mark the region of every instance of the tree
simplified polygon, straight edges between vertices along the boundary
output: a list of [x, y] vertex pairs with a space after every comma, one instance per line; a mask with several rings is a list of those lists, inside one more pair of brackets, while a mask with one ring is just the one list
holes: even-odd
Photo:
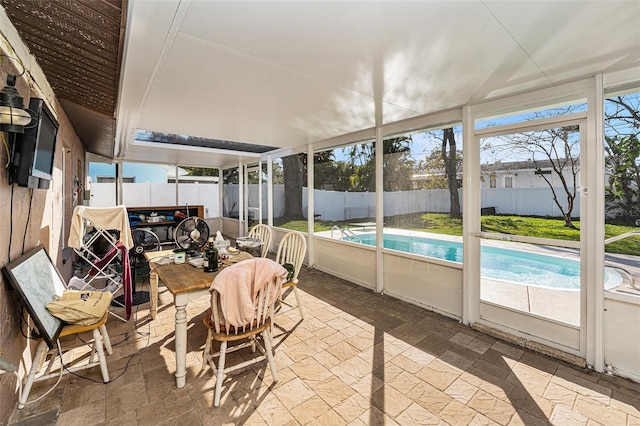
[[459, 199], [457, 176], [457, 172], [458, 168], [456, 143], [453, 128], [445, 128], [443, 131], [443, 135], [441, 149], [441, 156], [444, 164], [445, 172], [447, 179], [450, 196], [450, 218], [460, 219], [462, 217]]
[[272, 180], [273, 184], [284, 184], [284, 172], [282, 166], [282, 164], [278, 161], [274, 161], [272, 164]]
[[327, 158], [314, 163], [314, 183], [315, 189], [325, 189], [342, 192], [347, 192], [351, 190], [351, 178], [355, 172], [355, 167], [352, 163], [345, 161], [339, 161], [335, 160], [334, 150], [326, 151]]
[[640, 136], [640, 92], [627, 95], [614, 97], [606, 99], [605, 112], [605, 120], [606, 132], [608, 136], [621, 135], [627, 135], [636, 137]]
[[[303, 187], [307, 185], [306, 179], [307, 169], [307, 155], [303, 153], [287, 156], [281, 158], [282, 162], [282, 178], [284, 186], [284, 192], [285, 212], [282, 218], [289, 220], [303, 219], [304, 215], [302, 209], [302, 201]], [[325, 163], [331, 160], [332, 153], [329, 151], [314, 153], [313, 160], [316, 163]], [[277, 172], [274, 166], [274, 175]]]
[[352, 168], [353, 173], [350, 178], [349, 186], [351, 191], [356, 192], [375, 192], [375, 144], [371, 142], [359, 144], [354, 145], [349, 148], [349, 162]]
[[[578, 125], [555, 127], [509, 134], [501, 137], [494, 137], [483, 139], [481, 149], [486, 156], [495, 156], [494, 167], [501, 162], [507, 163], [515, 161], [525, 163], [528, 169], [533, 168], [537, 170], [535, 174], [544, 180], [552, 195], [552, 200], [561, 213], [565, 227], [575, 228], [572, 221], [572, 215], [577, 195], [578, 177], [580, 169], [580, 129]], [[526, 114], [528, 120], [538, 120], [553, 117], [560, 117], [574, 112], [581, 105], [569, 105]], [[483, 169], [492, 173], [491, 164], [483, 164]], [[553, 181], [558, 181], [559, 185]]]
[[301, 157], [305, 154], [295, 154], [286, 157], [282, 157], [282, 161], [284, 188], [284, 193], [285, 209], [283, 217], [288, 220], [303, 219], [302, 204], [302, 193], [303, 183], [305, 168]]
[[225, 169], [222, 174], [223, 176], [223, 183], [226, 184], [238, 184], [239, 182], [239, 176], [238, 169], [236, 166], [235, 168]]
[[411, 148], [412, 140], [410, 136], [396, 137], [398, 138], [387, 139], [383, 141], [383, 148], [384, 152], [383, 163], [383, 168], [384, 176], [383, 187], [384, 191], [406, 191], [412, 189], [412, 178], [415, 162], [411, 156]]
[[633, 93], [606, 99], [605, 106], [605, 162], [608, 174], [608, 183], [605, 189], [605, 198], [607, 211], [621, 214], [627, 217], [635, 217], [640, 216], [640, 145], [638, 139], [640, 132], [640, 93]]
[[[414, 161], [411, 157], [411, 146], [412, 140], [410, 136], [401, 136], [383, 140], [383, 166], [384, 174], [383, 191], [399, 191], [411, 189], [411, 178], [414, 167]], [[375, 165], [376, 149], [374, 143], [364, 143], [352, 146], [349, 153], [350, 161], [354, 173], [351, 180], [351, 190], [358, 192], [375, 192]]]
[[187, 171], [189, 176], [211, 176], [218, 177], [218, 169], [214, 168], [206, 167], [198, 167], [182, 166], [180, 167]]
[[[537, 175], [543, 179], [551, 191], [553, 201], [560, 211], [566, 227], [575, 228], [572, 222], [572, 214], [577, 193], [577, 185], [579, 170], [579, 144], [580, 140], [579, 125], [538, 130], [507, 135], [498, 146], [500, 147], [502, 152], [508, 152], [513, 155], [527, 158], [531, 160], [531, 166], [538, 171]], [[560, 190], [553, 184], [551, 176], [556, 176], [560, 182]], [[543, 168], [551, 167], [552, 174], [540, 173]], [[565, 206], [560, 200], [562, 196], [567, 201]]]
[[426, 156], [425, 160], [420, 161], [418, 170], [429, 176], [418, 184], [420, 189], [448, 189], [450, 197], [450, 217], [458, 219], [462, 217], [458, 190], [460, 186], [458, 182], [457, 175], [462, 167], [462, 155], [457, 150], [454, 128], [446, 128], [441, 131], [435, 131], [429, 132], [430, 136], [439, 142], [439, 146], [435, 148]]
[[607, 169], [609, 172], [608, 184], [605, 189], [606, 208], [608, 211], [617, 210], [621, 212], [624, 216], [640, 216], [640, 144], [636, 136], [618, 136], [613, 137], [605, 136], [605, 149], [606, 153], [605, 162]]

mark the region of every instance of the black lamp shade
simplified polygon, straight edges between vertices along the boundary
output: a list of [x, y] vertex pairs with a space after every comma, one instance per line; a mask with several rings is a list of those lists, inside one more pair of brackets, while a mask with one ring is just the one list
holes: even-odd
[[31, 115], [24, 108], [23, 99], [19, 94], [15, 87], [16, 75], [8, 75], [7, 80], [7, 84], [0, 92], [0, 131], [19, 133], [24, 133], [24, 127], [28, 125], [31, 121]]

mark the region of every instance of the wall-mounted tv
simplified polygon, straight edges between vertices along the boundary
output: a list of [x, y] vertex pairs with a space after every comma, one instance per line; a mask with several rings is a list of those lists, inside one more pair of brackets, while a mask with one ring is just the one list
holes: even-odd
[[21, 186], [47, 189], [52, 178], [54, 165], [58, 128], [58, 123], [44, 101], [38, 98], [30, 98], [29, 108], [35, 115], [36, 125], [26, 128], [24, 134], [17, 136], [12, 157], [13, 177], [14, 182]]

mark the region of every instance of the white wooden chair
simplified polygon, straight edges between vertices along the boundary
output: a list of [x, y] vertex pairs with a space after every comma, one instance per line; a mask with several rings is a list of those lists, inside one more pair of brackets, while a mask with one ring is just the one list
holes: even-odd
[[268, 225], [262, 224], [258, 224], [252, 227], [248, 235], [249, 238], [256, 238], [262, 241], [261, 257], [266, 257], [269, 251], [272, 239], [272, 233], [271, 229]]
[[[214, 406], [218, 407], [220, 403], [224, 374], [267, 359], [271, 370], [274, 382], [278, 381], [277, 373], [274, 360], [270, 334], [271, 322], [274, 306], [278, 299], [282, 277], [273, 277], [266, 285], [259, 290], [253, 301], [254, 309], [253, 319], [243, 326], [235, 327], [228, 322], [222, 313], [220, 294], [216, 290], [212, 290], [212, 308], [207, 310], [203, 321], [208, 331], [204, 349], [202, 369], [204, 370], [208, 362], [217, 378], [214, 399]], [[225, 366], [226, 354], [247, 347], [251, 347], [253, 353], [258, 348], [262, 355], [258, 356], [231, 366]], [[213, 353], [213, 341], [220, 341], [220, 351]], [[257, 335], [262, 335], [263, 346], [256, 340]], [[214, 357], [219, 357], [217, 368], [214, 362]], [[241, 342], [229, 347], [228, 342]]]
[[[299, 232], [295, 231], [290, 231], [284, 236], [280, 242], [276, 256], [275, 262], [283, 265], [288, 263], [292, 265], [294, 269], [293, 277], [283, 283], [283, 290], [292, 286], [296, 301], [296, 305], [290, 304], [284, 301], [283, 293], [281, 294], [280, 303], [280, 309], [278, 309], [277, 314], [285, 313], [297, 307], [300, 313], [301, 319], [304, 319], [304, 314], [297, 287], [298, 283], [298, 276], [306, 254], [306, 250], [307, 246], [305, 237]], [[289, 307], [282, 310], [282, 305]]]
[[[66, 372], [72, 372], [100, 365], [103, 382], [107, 383], [110, 381], [104, 349], [110, 356], [113, 352], [105, 324], [108, 318], [108, 312], [105, 312], [101, 320], [94, 324], [89, 326], [69, 324], [63, 327], [58, 338], [79, 334], [88, 331], [92, 331], [93, 336], [93, 340], [87, 342], [91, 348], [90, 356], [87, 363], [83, 363], [73, 366], [68, 366], [59, 365], [58, 367], [61, 371], [55, 373], [51, 373], [58, 351], [57, 347], [50, 349], [46, 341], [41, 338], [37, 347], [30, 370], [23, 389], [19, 397], [18, 409], [24, 408], [27, 403], [30, 391], [34, 382], [45, 380], [57, 376]], [[42, 375], [36, 377], [46, 361], [48, 356], [49, 358], [46, 369]], [[97, 361], [95, 358], [97, 353]]]
[[[104, 383], [110, 382], [104, 349], [109, 355], [113, 352], [105, 324], [108, 318], [108, 306], [104, 306], [104, 312], [96, 313], [102, 317], [93, 324], [85, 325], [66, 324], [53, 316], [45, 307], [58, 296], [63, 296], [66, 286], [61, 274], [52, 262], [43, 245], [41, 245], [30, 250], [22, 256], [2, 268], [8, 281], [14, 288], [23, 306], [31, 317], [35, 326], [38, 330], [38, 335], [33, 339], [39, 341], [28, 373], [24, 380], [24, 387], [19, 387], [18, 409], [22, 409], [26, 405], [33, 383], [71, 372], [100, 365]], [[73, 359], [61, 360], [56, 364], [56, 355], [62, 350], [60, 339], [69, 336], [73, 336], [89, 331], [93, 332], [93, 339], [77, 338], [84, 345], [90, 345], [90, 353], [88, 360], [76, 349], [77, 345], [76, 338], [71, 342]], [[42, 374], [38, 374], [47, 360], [50, 355], [46, 369]], [[50, 373], [55, 365], [57, 373]], [[107, 303], [111, 299], [110, 294]]]

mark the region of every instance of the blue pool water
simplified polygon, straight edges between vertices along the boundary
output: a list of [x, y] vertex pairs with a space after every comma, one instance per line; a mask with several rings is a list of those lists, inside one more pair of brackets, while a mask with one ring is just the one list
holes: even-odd
[[[580, 262], [576, 260], [510, 249], [483, 246], [481, 254], [481, 277], [544, 287], [576, 290], [580, 289]], [[384, 247], [390, 249], [461, 263], [463, 256], [462, 243], [458, 242], [427, 238], [389, 234], [384, 234]], [[612, 288], [622, 283], [622, 278], [619, 273], [610, 268], [605, 268], [605, 289]], [[369, 245], [375, 245], [375, 234], [364, 234], [357, 236], [361, 243]]]

